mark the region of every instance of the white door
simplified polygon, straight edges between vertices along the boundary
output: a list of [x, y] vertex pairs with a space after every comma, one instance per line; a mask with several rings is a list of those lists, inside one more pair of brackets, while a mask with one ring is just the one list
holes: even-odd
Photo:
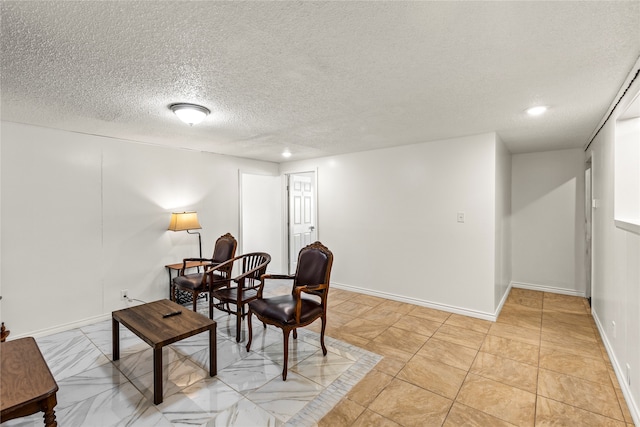
[[290, 174], [288, 177], [288, 192], [289, 216], [288, 220], [289, 228], [289, 274], [294, 274], [296, 270], [298, 254], [303, 247], [314, 242], [317, 238], [317, 234], [315, 212], [315, 172], [306, 172], [308, 173]]

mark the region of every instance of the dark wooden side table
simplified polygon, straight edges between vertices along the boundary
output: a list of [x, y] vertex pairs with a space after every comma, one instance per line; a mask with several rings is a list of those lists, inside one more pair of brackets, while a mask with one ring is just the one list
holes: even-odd
[[[113, 361], [119, 360], [119, 323], [121, 323], [153, 348], [154, 380], [154, 404], [159, 404], [163, 402], [162, 353], [162, 347], [202, 332], [209, 331], [209, 351], [210, 361], [209, 374], [214, 377], [217, 373], [216, 346], [216, 322], [196, 312], [189, 310], [174, 302], [165, 299], [112, 312]], [[170, 314], [180, 312], [177, 316]]]
[[27, 337], [0, 344], [0, 379], [1, 383], [0, 394], [0, 422], [4, 422], [12, 419], [29, 415], [42, 411], [44, 412], [44, 425], [53, 427], [57, 426], [54, 408], [57, 403], [56, 394], [58, 387], [33, 337]]
[[[178, 276], [179, 272], [183, 267], [184, 263], [180, 261], [180, 263], [165, 265], [166, 270], [167, 269], [169, 277], [169, 299], [173, 301], [172, 289], [172, 284], [173, 274], [174, 270]], [[204, 267], [210, 265], [210, 262], [192, 261], [187, 261], [186, 264], [185, 269], [199, 268]], [[179, 297], [177, 303], [183, 303], [188, 302], [191, 300], [185, 301]]]

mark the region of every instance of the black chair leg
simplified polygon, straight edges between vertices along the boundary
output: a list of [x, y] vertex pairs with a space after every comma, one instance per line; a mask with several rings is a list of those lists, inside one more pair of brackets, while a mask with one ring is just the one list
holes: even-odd
[[283, 381], [286, 381], [287, 376], [288, 362], [288, 342], [290, 330], [285, 328], [283, 328], [284, 342], [284, 366], [282, 374]]
[[246, 347], [246, 351], [250, 351], [252, 340], [252, 313], [251, 309], [249, 309], [247, 318], [248, 324], [248, 341]]
[[326, 317], [322, 315], [321, 320], [322, 322], [320, 339], [321, 341], [321, 346], [323, 351], [323, 355], [325, 355], [326, 357], [327, 351], [324, 341], [324, 335], [326, 327]]

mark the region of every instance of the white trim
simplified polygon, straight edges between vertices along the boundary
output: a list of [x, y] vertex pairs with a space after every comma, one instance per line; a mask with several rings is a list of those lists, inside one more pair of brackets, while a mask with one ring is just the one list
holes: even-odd
[[616, 228], [620, 228], [633, 233], [636, 234], [640, 235], [640, 224], [636, 221], [628, 221], [617, 219], [614, 221]]
[[27, 337], [27, 336], [37, 338], [46, 336], [61, 332], [63, 332], [102, 321], [112, 319], [112, 313], [109, 313], [100, 315], [60, 325], [23, 334], [22, 335], [12, 336], [9, 340]]
[[587, 294], [583, 291], [579, 291], [571, 289], [562, 288], [551, 286], [518, 282], [512, 282], [512, 287], [537, 291], [552, 293], [581, 297], [585, 298]]
[[508, 297], [513, 286], [513, 282], [510, 282], [507, 289], [502, 298], [496, 309], [495, 314], [495, 318], [497, 319]]
[[331, 282], [331, 286], [340, 289], [368, 295], [374, 296], [424, 307], [431, 308], [448, 312], [495, 322], [497, 318], [497, 314], [467, 309], [449, 305], [432, 302], [415, 298], [407, 297], [380, 291], [376, 291], [355, 286]]
[[619, 362], [615, 356], [615, 353], [605, 333], [605, 330], [595, 310], [592, 307], [592, 314], [602, 340], [610, 360], [626, 402], [630, 413], [633, 419], [635, 425], [640, 426], [640, 411], [637, 404], [634, 400], [633, 395], [625, 379], [624, 371], [620, 365]]

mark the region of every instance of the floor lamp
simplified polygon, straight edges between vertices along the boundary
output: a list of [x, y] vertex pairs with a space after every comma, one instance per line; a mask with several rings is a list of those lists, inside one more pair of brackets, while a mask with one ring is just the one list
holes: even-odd
[[172, 213], [168, 230], [175, 231], [186, 231], [190, 234], [197, 234], [199, 241], [199, 257], [202, 258], [202, 251], [201, 236], [199, 232], [192, 232], [189, 230], [196, 229], [202, 229], [201, 225], [199, 224], [197, 216], [197, 212], [193, 211], [187, 212]]

